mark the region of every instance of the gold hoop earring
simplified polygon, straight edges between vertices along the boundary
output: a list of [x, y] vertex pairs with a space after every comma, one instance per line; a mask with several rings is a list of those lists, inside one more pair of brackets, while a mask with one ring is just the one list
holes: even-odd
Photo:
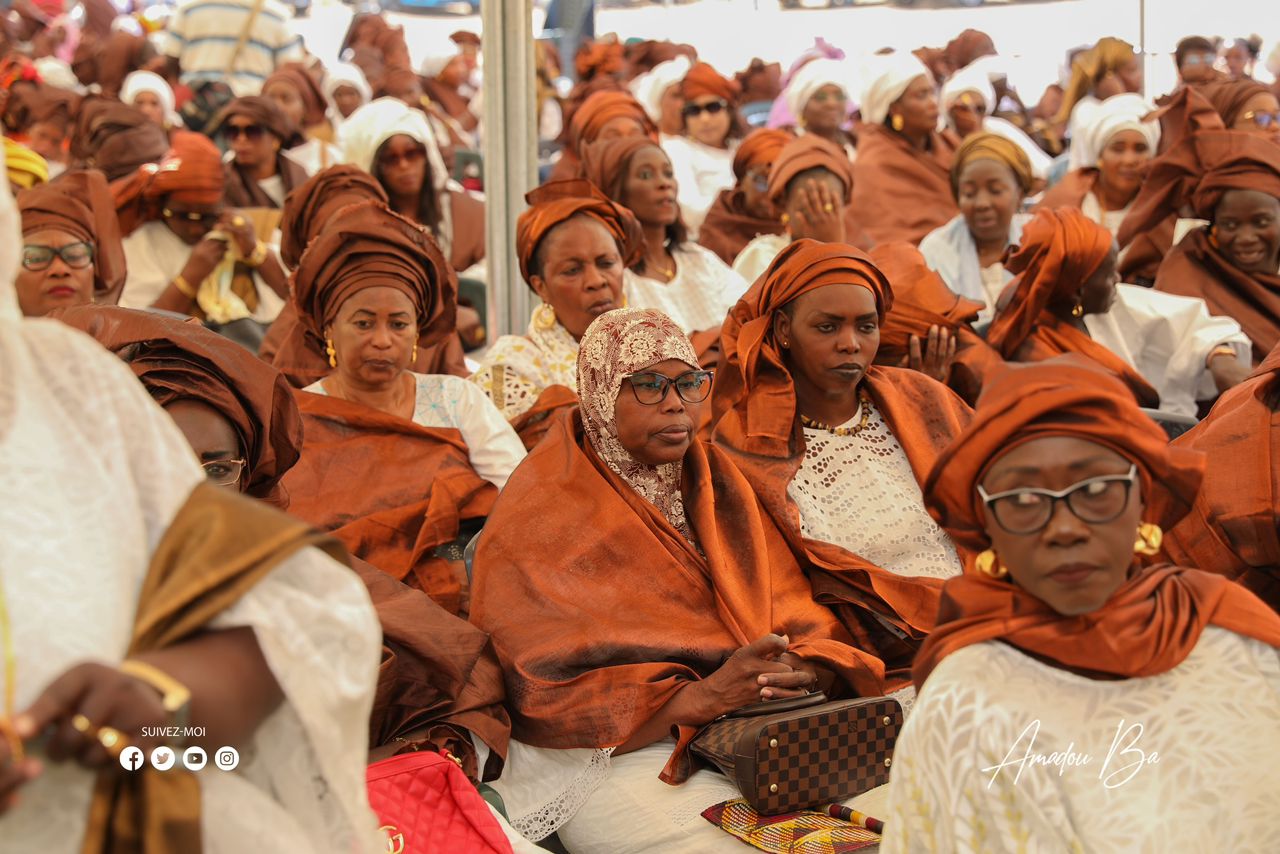
[[1138, 527], [1137, 539], [1134, 546], [1134, 553], [1152, 557], [1160, 552], [1163, 539], [1163, 530], [1155, 523], [1144, 523]]
[[900, 114], [892, 115], [891, 122], [891, 126], [894, 131], [901, 132], [904, 127], [904, 119]]
[[994, 550], [988, 549], [975, 556], [975, 568], [983, 574], [993, 579], [1002, 579], [1008, 575], [1008, 569], [999, 560]]
[[332, 339], [326, 339], [326, 353], [328, 357], [328, 361], [331, 368], [337, 368], [336, 350]]
[[1078, 301], [1073, 307], [1071, 311], [1072, 317], [1078, 319], [1083, 317], [1085, 313], [1082, 303]]
[[542, 302], [535, 310], [534, 315], [534, 323], [535, 327], [543, 331], [548, 331], [554, 328], [557, 322], [557, 318], [554, 308], [546, 302]]

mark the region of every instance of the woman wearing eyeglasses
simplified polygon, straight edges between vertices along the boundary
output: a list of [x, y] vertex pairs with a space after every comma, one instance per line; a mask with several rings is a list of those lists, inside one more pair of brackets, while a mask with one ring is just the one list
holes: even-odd
[[732, 161], [739, 141], [745, 133], [745, 126], [738, 114], [736, 104], [742, 90], [736, 82], [724, 77], [708, 64], [700, 62], [693, 65], [681, 83], [683, 135], [664, 139], [662, 145], [671, 160], [679, 190], [678, 196], [682, 217], [692, 234], [696, 235], [708, 210], [721, 191], [733, 186]]
[[537, 840], [557, 831], [567, 850], [585, 852], [642, 851], [732, 852], [741, 844], [699, 817], [703, 809], [738, 795], [735, 785], [718, 772], [665, 766], [676, 748], [673, 726], [698, 727], [742, 706], [767, 699], [795, 697], [819, 686], [835, 695], [873, 690], [866, 660], [829, 609], [816, 603], [808, 581], [749, 485], [723, 451], [699, 440], [695, 431], [712, 385], [682, 330], [658, 311], [621, 308], [599, 316], [584, 333], [578, 360], [579, 405], [570, 418], [560, 418], [508, 483], [485, 527], [475, 558], [474, 623], [490, 634], [506, 674], [514, 737], [504, 775], [496, 784], [515, 827]]
[[224, 162], [226, 177], [224, 205], [241, 208], [280, 208], [287, 194], [307, 179], [305, 167], [285, 156], [285, 151], [303, 143], [305, 139], [297, 127], [282, 111], [273, 99], [262, 96], [236, 98], [223, 110], [215, 123], [216, 130], [225, 140], [230, 155]]
[[14, 281], [23, 315], [30, 317], [42, 316], [59, 307], [95, 304], [112, 304], [118, 300], [126, 277], [125, 257], [112, 196], [105, 177], [95, 170], [67, 172], [56, 182], [21, 191], [18, 195], [18, 206], [22, 219], [23, 244], [19, 272]]
[[1200, 454], [1168, 445], [1164, 433], [1139, 411], [1124, 385], [1092, 368], [1064, 361], [1010, 369], [987, 386], [971, 424], [937, 460], [924, 489], [930, 511], [957, 542], [980, 553], [964, 574], [946, 583], [938, 622], [912, 668], [919, 699], [895, 746], [882, 851], [1184, 851], [1268, 849], [1280, 832], [1272, 795], [1280, 786], [1280, 661], [1280, 619], [1245, 588], [1219, 575], [1157, 562], [1163, 531], [1185, 514], [1199, 486], [1204, 463]]
[[767, 192], [770, 170], [778, 155], [793, 138], [792, 134], [784, 130], [761, 128], [750, 133], [738, 147], [733, 160], [733, 172], [737, 182], [733, 188], [721, 191], [699, 230], [698, 243], [713, 252], [730, 265], [747, 244], [759, 236], [781, 234], [784, 229], [780, 214]]
[[874, 657], [875, 692], [894, 693], [908, 710], [913, 696], [908, 669], [921, 640], [933, 627], [942, 580], [960, 573], [963, 554], [926, 514], [919, 485], [942, 448], [969, 422], [970, 410], [949, 388], [917, 371], [874, 365], [884, 319], [894, 303], [890, 284], [870, 258], [852, 246], [801, 239], [786, 247], [731, 311], [722, 331], [723, 358], [712, 399], [712, 440], [737, 464], [805, 567], [820, 599], [832, 605], [861, 650]]
[[372, 174], [386, 190], [392, 210], [428, 228], [454, 269], [461, 274], [484, 257], [484, 204], [450, 179], [434, 136], [424, 114], [393, 98], [382, 97], [359, 108], [346, 119], [339, 133], [346, 160]]

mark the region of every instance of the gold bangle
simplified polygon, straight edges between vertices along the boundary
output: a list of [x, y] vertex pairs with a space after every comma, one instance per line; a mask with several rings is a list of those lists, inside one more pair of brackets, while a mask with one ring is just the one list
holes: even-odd
[[1214, 359], [1220, 356], [1228, 356], [1232, 358], [1237, 358], [1237, 353], [1233, 347], [1225, 344], [1221, 344], [1212, 349], [1206, 359], [1206, 366], [1210, 365]]
[[250, 255], [243, 259], [245, 264], [250, 267], [255, 269], [261, 267], [266, 260], [268, 255], [268, 247], [264, 242], [258, 241], [253, 251]]
[[183, 295], [190, 299], [195, 300], [197, 296], [197, 289], [190, 284], [180, 273], [173, 278], [172, 283]]
[[175, 678], [156, 667], [143, 661], [130, 659], [123, 662], [118, 668], [120, 672], [145, 683], [156, 690], [162, 696], [162, 704], [169, 715], [175, 715], [184, 709], [190, 701], [190, 690]]

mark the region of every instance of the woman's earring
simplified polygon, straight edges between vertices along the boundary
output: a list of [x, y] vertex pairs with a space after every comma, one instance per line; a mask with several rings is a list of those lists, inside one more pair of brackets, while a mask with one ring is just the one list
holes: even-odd
[[1219, 244], [1216, 232], [1216, 226], [1210, 226], [1208, 233], [1208, 243], [1215, 249], [1219, 248]]
[[326, 339], [326, 353], [328, 357], [328, 361], [331, 368], [337, 368], [336, 350], [332, 339]]
[[1083, 317], [1085, 313], [1082, 302], [1078, 301], [1073, 307], [1071, 311], [1072, 317], [1078, 319]]
[[1134, 553], [1152, 557], [1160, 552], [1163, 539], [1163, 530], [1155, 523], [1144, 523], [1138, 527], [1138, 535], [1134, 547]]
[[901, 132], [904, 127], [904, 118], [899, 114], [894, 114], [891, 119], [891, 126], [894, 131]]
[[410, 368], [412, 368], [416, 364], [418, 353], [418, 344], [415, 340], [411, 353]]
[[557, 320], [556, 314], [554, 308], [546, 302], [542, 302], [534, 312], [534, 324], [536, 328], [544, 331], [548, 331], [555, 327]]
[[1008, 568], [1000, 563], [994, 550], [988, 549], [975, 556], [975, 568], [983, 574], [993, 579], [1002, 579], [1008, 575]]
[[783, 226], [785, 226], [789, 224], [791, 218], [789, 214], [784, 212], [780, 217], [780, 221]]

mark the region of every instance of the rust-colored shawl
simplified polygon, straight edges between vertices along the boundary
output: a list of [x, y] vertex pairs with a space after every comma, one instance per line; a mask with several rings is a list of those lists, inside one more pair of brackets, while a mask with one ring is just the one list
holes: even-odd
[[[860, 284], [875, 293], [881, 312], [893, 310], [891, 286], [869, 257], [853, 247], [802, 240], [788, 245], [731, 311], [722, 329], [723, 360], [713, 391], [713, 439], [744, 473], [793, 550], [807, 565], [818, 601], [834, 605], [860, 647], [886, 660], [889, 669], [907, 666], [915, 643], [904, 644], [881, 624], [886, 623], [916, 641], [933, 627], [941, 582], [896, 575], [834, 545], [805, 538], [800, 532], [799, 514], [786, 491], [804, 459], [805, 441], [798, 415], [794, 383], [773, 334], [773, 315], [789, 302], [814, 289], [834, 284]], [[922, 481], [937, 456], [970, 419], [969, 408], [945, 387], [917, 372], [873, 365], [863, 382], [904, 450], [918, 480]]]
[[366, 201], [388, 202], [386, 191], [378, 181], [365, 170], [353, 165], [335, 165], [322, 170], [287, 195], [284, 203], [280, 226], [282, 235], [280, 249], [281, 260], [291, 269], [298, 267], [302, 253], [313, 238], [325, 228], [338, 220], [338, 211], [347, 206]]
[[730, 265], [746, 245], [757, 236], [768, 234], [781, 234], [785, 230], [779, 215], [763, 219], [748, 212], [745, 207], [741, 184], [748, 172], [761, 167], [768, 168], [772, 166], [779, 154], [794, 136], [787, 131], [767, 128], [753, 131], [739, 145], [733, 160], [733, 170], [739, 186], [721, 192], [709, 210], [699, 231], [698, 243], [712, 251]]
[[74, 163], [103, 172], [109, 181], [115, 181], [128, 176], [146, 164], [159, 163], [170, 149], [170, 140], [164, 129], [150, 120], [136, 108], [113, 100], [90, 96], [83, 101], [77, 114], [71, 137], [70, 155]]
[[610, 88], [592, 93], [572, 112], [572, 116], [566, 115], [566, 147], [549, 180], [561, 180], [583, 177], [581, 160], [584, 147], [596, 141], [605, 125], [614, 119], [622, 117], [634, 119], [643, 129], [646, 137], [656, 142], [658, 138], [658, 130], [642, 106], [628, 91], [620, 90], [621, 85], [612, 78], [606, 77], [614, 83]]
[[126, 280], [126, 262], [113, 198], [105, 176], [96, 170], [78, 170], [65, 173], [54, 182], [44, 184], [19, 192], [16, 202], [21, 213], [23, 234], [27, 236], [46, 229], [59, 230], [94, 246], [94, 301], [99, 304], [113, 304], [117, 302]]
[[1219, 573], [1244, 585], [1280, 612], [1280, 462], [1280, 416], [1272, 407], [1276, 400], [1280, 353], [1278, 346], [1246, 382], [1224, 393], [1208, 416], [1192, 430], [1177, 439], [1173, 444], [1204, 453], [1208, 461], [1205, 478], [1191, 511], [1165, 536], [1165, 553], [1177, 563]]
[[[1223, 577], [1181, 567], [1161, 566], [1136, 570], [1103, 607], [1088, 615], [1062, 616], [1009, 580], [994, 580], [972, 569], [945, 584], [938, 626], [923, 646], [912, 673], [918, 687], [944, 657], [970, 644], [999, 639], [1054, 665], [1097, 678], [1131, 678], [1160, 674], [1178, 665], [1191, 652], [1205, 626], [1212, 624], [1280, 646], [1280, 619], [1248, 591]], [[935, 518], [959, 541], [975, 548], [988, 547], [983, 506], [975, 488], [995, 460], [1008, 450], [1033, 439], [1054, 436], [1078, 437], [1107, 447], [1138, 465], [1148, 519], [1169, 527], [1188, 511], [1205, 466], [1201, 454], [1167, 444], [1162, 430], [1138, 410], [1125, 386], [1085, 362], [1061, 362], [1012, 367], [990, 382], [967, 429], [938, 460], [926, 483], [926, 502]]]
[[865, 126], [859, 137], [858, 155], [853, 167], [854, 178], [852, 204], [856, 217], [868, 236], [877, 243], [902, 240], [916, 245], [932, 231], [944, 225], [957, 215], [958, 209], [952, 195], [950, 177], [954, 147], [947, 137], [934, 133], [930, 151], [918, 151], [904, 138], [883, 126]]
[[1099, 173], [1098, 169], [1093, 167], [1074, 170], [1065, 175], [1061, 180], [1045, 191], [1039, 203], [1035, 207], [1036, 211], [1042, 208], [1052, 210], [1064, 207], [1082, 208], [1085, 199], [1095, 188]]
[[1137, 371], [1109, 349], [1093, 341], [1089, 334], [1057, 316], [1053, 308], [1076, 299], [1083, 285], [1103, 264], [1113, 243], [1110, 233], [1073, 207], [1056, 210], [1042, 209], [1024, 227], [1021, 244], [1006, 255], [1005, 267], [1017, 276], [1010, 286], [1013, 295], [999, 307], [986, 339], [1006, 360], [1026, 362], [1038, 361], [1069, 353], [1085, 355], [1124, 381], [1142, 407], [1158, 408], [1159, 394]]
[[[205, 483], [197, 486], [166, 531], [154, 554], [141, 590], [128, 657], [173, 646], [193, 637], [242, 597], [276, 566], [305, 547], [316, 546], [342, 562], [346, 554], [334, 540], [312, 532], [305, 523], [292, 519], [265, 504]], [[132, 854], [167, 851], [197, 854], [202, 850], [201, 797], [197, 775], [177, 768], [162, 773], [149, 768], [130, 775], [104, 771], [95, 785], [82, 854]]]
[[988, 373], [1004, 364], [1003, 358], [971, 328], [983, 307], [983, 303], [961, 297], [950, 290], [938, 274], [930, 269], [918, 249], [905, 242], [882, 244], [868, 254], [892, 284], [895, 301], [882, 326], [876, 364], [896, 367], [908, 354], [911, 335], [926, 340], [931, 326], [951, 331], [957, 340], [956, 356], [947, 385], [971, 406], [976, 401]]
[[425, 428], [411, 421], [335, 397], [296, 391], [304, 425], [304, 444], [300, 460], [283, 479], [291, 497], [290, 512], [321, 529], [331, 531], [352, 553], [390, 575], [425, 592], [450, 613], [458, 613], [462, 604], [462, 583], [449, 561], [435, 555], [435, 548], [457, 539], [461, 521], [487, 517], [498, 489], [474, 472], [467, 445], [456, 428]]

